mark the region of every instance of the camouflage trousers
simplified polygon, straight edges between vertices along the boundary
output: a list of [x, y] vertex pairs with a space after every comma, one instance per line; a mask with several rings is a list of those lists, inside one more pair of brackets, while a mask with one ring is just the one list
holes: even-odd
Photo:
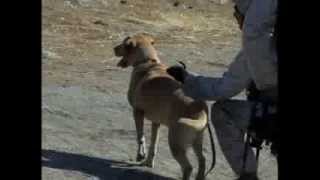
[[[238, 175], [242, 174], [243, 157], [245, 144], [244, 139], [244, 134], [246, 130], [249, 123], [251, 112], [252, 103], [245, 100], [227, 100], [225, 101], [217, 102], [212, 105], [211, 112], [211, 120], [216, 132], [217, 138], [220, 145], [223, 153], [227, 161], [231, 167], [234, 172]], [[245, 173], [257, 173], [257, 164], [255, 159], [255, 155], [252, 149], [250, 148], [247, 156]]]

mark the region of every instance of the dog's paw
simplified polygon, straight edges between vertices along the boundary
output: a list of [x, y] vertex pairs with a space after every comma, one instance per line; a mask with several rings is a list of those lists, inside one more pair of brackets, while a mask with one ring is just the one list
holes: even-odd
[[140, 162], [140, 161], [144, 160], [146, 155], [144, 154], [137, 154], [136, 161]]

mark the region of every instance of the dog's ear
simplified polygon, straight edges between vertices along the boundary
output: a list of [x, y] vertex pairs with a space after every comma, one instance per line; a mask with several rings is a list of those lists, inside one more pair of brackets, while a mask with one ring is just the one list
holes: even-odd
[[145, 33], [141, 33], [141, 35], [149, 41], [151, 45], [154, 45], [156, 41], [155, 40], [151, 34]]
[[137, 43], [135, 42], [137, 41], [132, 38], [128, 37], [126, 41], [125, 40], [125, 45], [128, 47], [132, 47], [130, 48], [136, 47]]
[[150, 42], [152, 46], [153, 45], [154, 45], [156, 41], [155, 40], [151, 35], [146, 35], [146, 36]]

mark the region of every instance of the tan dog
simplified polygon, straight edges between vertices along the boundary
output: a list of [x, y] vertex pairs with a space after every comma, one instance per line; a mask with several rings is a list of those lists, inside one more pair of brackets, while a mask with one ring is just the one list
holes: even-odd
[[138, 150], [137, 155], [137, 161], [142, 161], [145, 157], [145, 142], [143, 128], [145, 117], [152, 122], [152, 128], [151, 143], [146, 160], [141, 164], [150, 167], [154, 167], [154, 159], [156, 154], [158, 141], [158, 131], [161, 123], [165, 125], [169, 128], [169, 134], [168, 139], [171, 152], [182, 168], [184, 180], [189, 179], [192, 171], [192, 166], [186, 155], [188, 147], [192, 147], [198, 159], [199, 165], [199, 170], [197, 176], [197, 180], [205, 179], [205, 158], [202, 151], [203, 141], [203, 132], [207, 125], [208, 113], [207, 105], [201, 101], [196, 101], [184, 95], [181, 89], [181, 84], [172, 77], [166, 72], [167, 66], [162, 64], [153, 45], [154, 41], [150, 36], [143, 34], [139, 34], [132, 37], [128, 37], [119, 45], [114, 48], [115, 55], [122, 58], [118, 64], [119, 67], [125, 68], [129, 66], [133, 66], [128, 94], [128, 99], [130, 104], [133, 108], [133, 112], [137, 133]]

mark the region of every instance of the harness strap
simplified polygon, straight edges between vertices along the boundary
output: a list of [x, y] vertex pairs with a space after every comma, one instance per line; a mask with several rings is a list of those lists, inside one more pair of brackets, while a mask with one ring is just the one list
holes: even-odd
[[243, 157], [242, 172], [245, 172], [246, 166], [246, 162], [248, 153], [249, 145], [250, 145], [249, 142], [249, 134], [247, 134], [245, 141], [244, 153]]
[[[247, 132], [247, 136], [245, 140], [245, 144], [243, 157], [242, 172], [245, 172], [247, 159], [249, 149], [250, 145], [250, 144], [252, 141], [252, 136], [248, 133]], [[257, 166], [258, 166], [259, 158], [261, 147], [262, 142], [261, 144], [257, 145], [254, 146], [255, 149], [256, 147], [256, 153], [255, 157]]]
[[[249, 146], [252, 145], [256, 148], [256, 161], [258, 162], [260, 152], [262, 141], [254, 141], [254, 140], [251, 134], [251, 130], [249, 129], [248, 129], [246, 134], [245, 143], [243, 158], [242, 171], [243, 172], [245, 172], [246, 167], [247, 155], [248, 157]], [[253, 119], [255, 118], [257, 111], [257, 107], [258, 103], [256, 102], [255, 101], [252, 107], [251, 115], [249, 123], [252, 124]]]

